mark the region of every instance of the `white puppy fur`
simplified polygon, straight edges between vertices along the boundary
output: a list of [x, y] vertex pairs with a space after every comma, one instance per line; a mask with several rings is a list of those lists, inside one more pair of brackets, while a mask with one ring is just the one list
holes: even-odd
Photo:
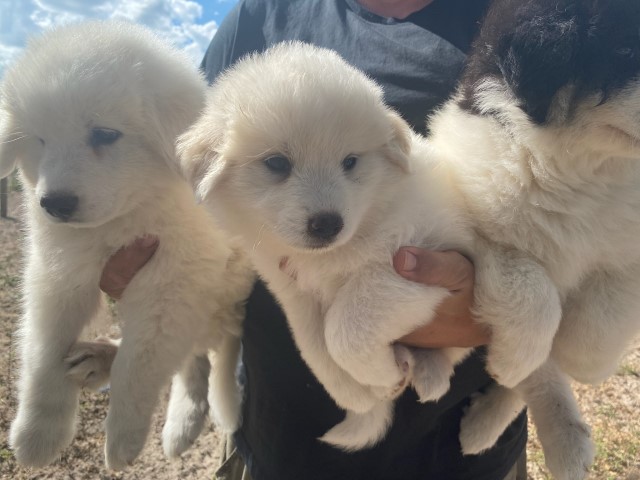
[[448, 390], [453, 367], [470, 350], [456, 349], [413, 351], [393, 344], [394, 340], [429, 322], [435, 307], [449, 294], [445, 289], [408, 282], [395, 273], [390, 259], [401, 245], [417, 245], [434, 248], [468, 250], [472, 242], [457, 200], [443, 175], [439, 174], [427, 146], [398, 115], [384, 105], [380, 88], [332, 52], [298, 43], [275, 46], [264, 54], [243, 59], [213, 85], [204, 115], [177, 141], [184, 174], [193, 182], [197, 192], [224, 228], [241, 238], [256, 267], [283, 306], [295, 340], [305, 361], [340, 407], [348, 411], [346, 419], [323, 436], [322, 440], [348, 450], [373, 445], [385, 435], [392, 418], [393, 400], [411, 381], [423, 401], [436, 400]]
[[[640, 329], [640, 248], [637, 240], [640, 233], [640, 86], [638, 57], [640, 9], [636, 1], [584, 2], [573, 0], [496, 0], [488, 13], [457, 95], [430, 122], [432, 147], [461, 194], [481, 240], [476, 251], [476, 318], [490, 327], [495, 337], [489, 348], [488, 367], [501, 383], [515, 390], [497, 386], [484, 397], [477, 397], [462, 423], [461, 444], [465, 453], [477, 453], [491, 446], [526, 401], [536, 424], [548, 466], [556, 479], [582, 480], [595, 454], [586, 426], [581, 420], [564, 373], [581, 382], [600, 382], [614, 372], [623, 353]], [[499, 278], [488, 267], [493, 261], [485, 252], [501, 252], [501, 263], [517, 253], [539, 269], [537, 281], [524, 291], [512, 282], [500, 309], [490, 293]], [[548, 309], [531, 308], [546, 302]]]
[[[561, 315], [560, 296], [539, 259], [523, 248], [519, 250], [495, 242], [473, 230], [459, 178], [452, 174], [452, 162], [478, 158], [478, 169], [490, 158], [502, 158], [495, 149], [485, 151], [487, 128], [460, 128], [446, 109], [435, 126], [438, 132], [431, 143], [410, 132], [409, 127], [383, 104], [380, 88], [332, 52], [299, 43], [275, 45], [264, 54], [244, 59], [215, 82], [202, 117], [177, 140], [183, 172], [223, 227], [243, 240], [258, 271], [282, 305], [303, 358], [339, 406], [347, 410], [347, 418], [320, 439], [348, 450], [366, 447], [382, 439], [391, 421], [392, 401], [410, 382], [422, 400], [436, 400], [447, 391], [453, 366], [468, 354], [469, 349], [421, 350], [392, 346], [396, 339], [430, 321], [435, 308], [448, 293], [442, 289], [411, 283], [396, 275], [391, 264], [392, 254], [402, 245], [458, 250], [473, 257], [477, 271], [476, 307], [479, 318], [494, 329], [488, 364], [499, 381], [516, 387], [530, 405], [553, 472], [560, 479], [582, 479], [593, 458], [593, 446], [565, 377], [548, 357]], [[479, 397], [466, 418], [462, 439], [466, 454], [491, 446], [524, 404], [505, 387], [496, 387], [491, 397]], [[489, 180], [469, 171], [466, 184], [488, 190]], [[500, 410], [487, 415], [481, 404], [491, 405], [495, 396]]]
[[[220, 354], [221, 369], [235, 372], [243, 312], [241, 305], [252, 285], [252, 274], [239, 250], [215, 229], [206, 212], [196, 205], [191, 189], [174, 170], [174, 140], [196, 117], [204, 102], [205, 82], [185, 56], [142, 28], [122, 22], [92, 22], [53, 30], [30, 42], [22, 57], [8, 70], [0, 87], [0, 178], [18, 167], [23, 181], [28, 224], [27, 263], [24, 278], [24, 316], [20, 329], [20, 368], [17, 415], [11, 427], [10, 444], [22, 465], [42, 466], [52, 461], [73, 440], [80, 382], [95, 386], [105, 380], [105, 372], [113, 360], [109, 411], [106, 422], [106, 463], [117, 470], [131, 463], [143, 447], [160, 390], [177, 370], [169, 411], [174, 423], [165, 428], [165, 447], [169, 453], [179, 453], [196, 434], [206, 411], [206, 366], [192, 356], [213, 349]], [[160, 243], [156, 254], [129, 284], [118, 306], [123, 323], [123, 338], [119, 350], [109, 343], [75, 344], [79, 336], [100, 305], [99, 278], [106, 261], [116, 250], [145, 234], [158, 235]], [[239, 421], [239, 392], [232, 372], [213, 375], [217, 399], [229, 425]]]
[[[522, 406], [522, 400], [507, 397], [520, 393], [541, 430], [539, 418], [552, 418], [573, 428], [564, 429], [565, 435], [543, 443], [548, 466], [556, 478], [582, 479], [593, 451], [582, 431], [586, 429], [576, 409], [566, 412], [546, 390], [548, 371], [559, 369], [581, 382], [598, 383], [613, 373], [624, 351], [639, 330], [640, 249], [636, 240], [640, 234], [640, 169], [637, 163], [640, 152], [640, 135], [635, 118], [640, 111], [639, 80], [605, 100], [596, 94], [581, 101], [568, 116], [562, 94], [571, 95], [566, 89], [557, 96], [551, 115], [559, 120], [536, 126], [519, 107], [518, 100], [500, 80], [486, 80], [475, 96], [478, 108], [497, 112], [497, 116], [480, 116], [461, 109], [456, 100], [452, 101], [432, 120], [432, 144], [460, 190], [479, 232], [493, 248], [513, 248], [543, 268], [539, 283], [525, 293], [513, 288], [510, 296], [515, 310], [491, 310], [481, 301], [477, 302], [477, 318], [490, 326], [495, 334], [523, 340], [512, 344], [515, 349], [498, 353], [520, 369], [517, 379], [536, 363], [525, 343], [537, 343], [538, 361], [544, 359], [545, 347], [552, 355], [545, 365], [511, 391], [497, 386], [491, 403], [479, 397], [463, 421], [461, 442], [466, 453], [475, 453], [490, 447], [502, 431], [500, 427], [480, 435], [482, 418], [502, 418], [498, 422], [505, 427]], [[557, 322], [527, 307], [534, 298], [547, 302], [550, 294], [562, 304], [562, 320]], [[496, 280], [478, 268], [477, 298]], [[566, 453], [567, 446], [581, 444], [584, 453], [581, 458]], [[490, 365], [499, 378], [503, 378], [497, 363]], [[565, 398], [573, 397], [569, 388], [561, 386]], [[509, 409], [500, 408], [504, 404], [515, 405]], [[555, 338], [540, 334], [554, 332]]]

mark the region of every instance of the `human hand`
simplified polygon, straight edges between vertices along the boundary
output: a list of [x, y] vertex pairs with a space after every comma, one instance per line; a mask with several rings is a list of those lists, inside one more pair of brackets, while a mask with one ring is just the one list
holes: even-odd
[[103, 270], [99, 283], [100, 289], [112, 298], [117, 300], [121, 298], [125, 289], [135, 275], [150, 259], [154, 255], [159, 243], [158, 237], [147, 235], [136, 239], [132, 244], [121, 248], [109, 258]]
[[449, 290], [451, 294], [436, 308], [436, 316], [430, 323], [399, 339], [400, 343], [423, 348], [474, 347], [488, 344], [490, 340], [490, 333], [486, 327], [474, 321], [470, 310], [473, 302], [474, 274], [473, 264], [464, 256], [454, 251], [437, 252], [413, 247], [403, 247], [394, 255], [393, 262], [395, 270], [406, 279], [427, 285], [440, 286]]

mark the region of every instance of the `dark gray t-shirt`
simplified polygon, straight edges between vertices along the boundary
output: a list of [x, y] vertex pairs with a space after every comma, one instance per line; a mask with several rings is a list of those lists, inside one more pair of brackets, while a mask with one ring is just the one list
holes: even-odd
[[[341, 420], [344, 415], [302, 361], [292, 339], [283, 314], [263, 284], [258, 282], [248, 302], [243, 343], [243, 359], [246, 382], [243, 426], [235, 438], [255, 480], [503, 480], [526, 444], [526, 421], [523, 415], [509, 428], [496, 446], [484, 455], [462, 457], [458, 440], [459, 420], [470, 395], [490, 385], [491, 381], [484, 369], [481, 350], [457, 368], [450, 392], [437, 403], [419, 404], [413, 391], [408, 391], [398, 400], [394, 424], [384, 441], [373, 449], [347, 454], [320, 442], [316, 439]], [[365, 72], [384, 87], [386, 102], [400, 112], [417, 131], [424, 131], [426, 116], [449, 96], [463, 67], [464, 59], [488, 0], [438, 0], [403, 21], [380, 17], [365, 10], [354, 0], [242, 0], [221, 25], [206, 54], [202, 67], [211, 82], [224, 69], [246, 54], [285, 40], [300, 40], [336, 50], [348, 61]]]

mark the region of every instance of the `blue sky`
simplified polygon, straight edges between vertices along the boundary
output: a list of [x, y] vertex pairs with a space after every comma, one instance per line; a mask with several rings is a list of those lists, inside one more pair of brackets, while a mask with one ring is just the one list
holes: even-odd
[[88, 19], [99, 19], [116, 18], [125, 19], [148, 26], [156, 32], [168, 38], [178, 46], [185, 49], [194, 60], [194, 63], [199, 63], [208, 43], [222, 20], [238, 0], [46, 0], [0, 0], [0, 75], [22, 49], [28, 37], [34, 35], [51, 26]]

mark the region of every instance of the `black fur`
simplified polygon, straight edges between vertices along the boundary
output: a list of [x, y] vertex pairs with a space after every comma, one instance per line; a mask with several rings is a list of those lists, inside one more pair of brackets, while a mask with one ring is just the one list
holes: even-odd
[[500, 78], [504, 81], [520, 101], [520, 106], [535, 123], [542, 124], [548, 121], [553, 98], [561, 87], [572, 83], [575, 87], [574, 102], [594, 93], [600, 94], [602, 102], [614, 91], [640, 75], [640, 0], [495, 0], [490, 7], [471, 52], [462, 80], [460, 106], [469, 111], [479, 114], [474, 102], [474, 92], [478, 82], [488, 77]]

